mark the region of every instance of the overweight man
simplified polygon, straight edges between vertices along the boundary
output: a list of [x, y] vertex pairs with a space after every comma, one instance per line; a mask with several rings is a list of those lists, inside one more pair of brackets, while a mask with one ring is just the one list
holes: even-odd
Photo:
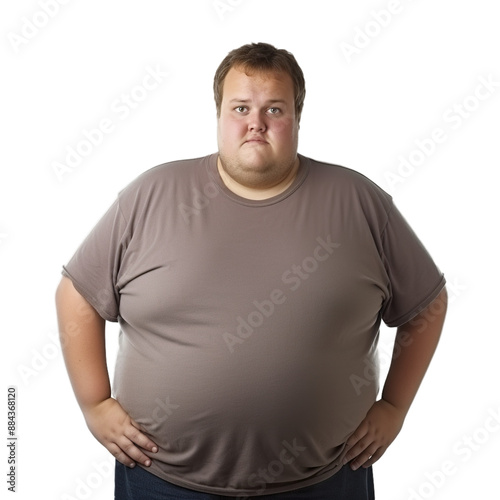
[[[386, 192], [358, 172], [297, 154], [299, 127], [305, 94], [304, 76], [292, 53], [263, 43], [245, 45], [230, 52], [217, 69], [214, 82], [217, 123], [218, 152], [200, 158], [170, 162], [148, 170], [126, 186], [65, 266], [56, 297], [61, 340], [68, 373], [88, 428], [116, 459], [115, 498], [124, 500], [249, 498], [277, 499], [374, 499], [373, 467], [398, 435], [438, 343], [446, 311], [445, 278]], [[380, 392], [378, 376], [377, 345], [381, 321], [397, 329], [390, 371]], [[120, 322], [119, 349], [112, 387], [106, 366], [105, 321]]]

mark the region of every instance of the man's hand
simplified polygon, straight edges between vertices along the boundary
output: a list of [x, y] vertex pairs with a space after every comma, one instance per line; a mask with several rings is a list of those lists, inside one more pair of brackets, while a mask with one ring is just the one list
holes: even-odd
[[146, 450], [155, 453], [159, 450], [156, 444], [147, 437], [143, 432], [141, 428], [126, 412], [114, 398], [109, 398], [90, 408], [85, 408], [84, 413], [85, 419], [90, 430], [96, 439], [121, 463], [129, 467], [134, 467], [137, 461], [145, 466], [151, 466], [151, 459], [144, 454], [142, 450]]
[[351, 468], [355, 470], [362, 466], [366, 468], [370, 466], [382, 457], [389, 446], [394, 440], [401, 430], [406, 414], [385, 400], [381, 399], [374, 404], [368, 412], [365, 418], [346, 442], [348, 451], [344, 460], [344, 464], [351, 462]]

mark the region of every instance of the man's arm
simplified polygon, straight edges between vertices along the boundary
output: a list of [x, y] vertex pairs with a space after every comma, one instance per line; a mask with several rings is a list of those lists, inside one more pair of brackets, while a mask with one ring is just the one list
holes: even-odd
[[361, 466], [368, 467], [377, 461], [382, 456], [401, 430], [404, 420], [418, 390], [438, 344], [444, 322], [447, 306], [447, 292], [444, 288], [437, 298], [423, 311], [410, 321], [398, 327], [392, 361], [382, 393], [382, 398], [373, 405], [362, 422], [347, 441], [347, 452], [344, 463], [351, 462], [351, 468], [355, 470]]
[[111, 390], [106, 361], [105, 344], [105, 321], [89, 303], [78, 293], [69, 279], [63, 276], [56, 293], [56, 302], [61, 344], [68, 374], [76, 397], [89, 428], [95, 438], [113, 454], [118, 461], [130, 467], [134, 466], [136, 461], [146, 466], [151, 465], [151, 461], [140, 449], [142, 448], [156, 453], [157, 447], [141, 430], [140, 426], [129, 416], [116, 400], [111, 397]]

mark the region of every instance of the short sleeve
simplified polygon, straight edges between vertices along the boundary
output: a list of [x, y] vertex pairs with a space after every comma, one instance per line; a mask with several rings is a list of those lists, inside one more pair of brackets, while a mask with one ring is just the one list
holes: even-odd
[[119, 314], [119, 295], [116, 285], [121, 263], [126, 246], [126, 237], [127, 223], [120, 209], [118, 198], [95, 226], [78, 248], [67, 264], [63, 267], [62, 274], [70, 279], [78, 292], [94, 307], [101, 317], [109, 321], [117, 321]]
[[382, 310], [382, 318], [387, 325], [391, 327], [399, 326], [410, 320], [433, 301], [438, 295], [445, 285], [445, 279], [428, 252], [400, 212], [393, 204], [388, 215], [387, 223], [382, 234], [383, 261], [389, 278], [389, 286], [390, 294]]

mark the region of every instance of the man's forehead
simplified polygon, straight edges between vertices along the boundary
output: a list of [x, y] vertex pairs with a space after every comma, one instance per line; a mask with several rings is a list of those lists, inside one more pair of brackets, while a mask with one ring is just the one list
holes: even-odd
[[274, 80], [292, 82], [291, 76], [286, 72], [281, 70], [263, 69], [255, 68], [239, 65], [232, 67], [228, 72], [227, 77], [235, 77], [244, 75], [246, 77], [254, 79], [267, 80]]
[[229, 70], [224, 82], [224, 93], [237, 93], [249, 87], [253, 87], [263, 91], [272, 89], [273, 93], [278, 93], [272, 98], [278, 100], [284, 100], [287, 96], [286, 94], [294, 92], [293, 81], [288, 73], [280, 71], [250, 70], [238, 67], [234, 67]]

